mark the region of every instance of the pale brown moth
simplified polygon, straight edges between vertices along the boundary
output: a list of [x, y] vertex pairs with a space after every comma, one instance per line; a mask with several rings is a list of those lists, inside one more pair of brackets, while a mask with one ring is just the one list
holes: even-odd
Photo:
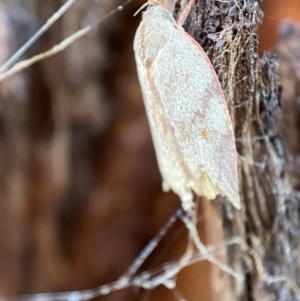
[[240, 202], [238, 184], [237, 159], [233, 128], [224, 94], [217, 76], [211, 62], [202, 48], [192, 37], [185, 32], [181, 26], [189, 12], [194, 0], [190, 0], [179, 19], [177, 23], [171, 13], [156, 1], [148, 1], [142, 8], [147, 5], [147, 9], [143, 14], [142, 20], [137, 30], [134, 41], [134, 48], [138, 74], [160, 171], [163, 179], [163, 191], [171, 189], [180, 196], [183, 208], [190, 211], [193, 206], [193, 192], [212, 200], [218, 195], [226, 196], [236, 208], [240, 209]]

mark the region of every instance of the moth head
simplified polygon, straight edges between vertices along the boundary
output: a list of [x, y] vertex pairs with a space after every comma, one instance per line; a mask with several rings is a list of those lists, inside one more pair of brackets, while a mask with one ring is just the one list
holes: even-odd
[[163, 14], [163, 18], [168, 21], [174, 23], [175, 23], [175, 21], [171, 14], [169, 13], [171, 12], [165, 11]]

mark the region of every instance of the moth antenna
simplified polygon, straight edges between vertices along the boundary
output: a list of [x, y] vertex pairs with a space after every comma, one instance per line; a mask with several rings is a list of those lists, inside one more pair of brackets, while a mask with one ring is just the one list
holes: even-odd
[[134, 14], [133, 16], [135, 16], [143, 9], [147, 6], [151, 5], [152, 4], [148, 1], [140, 7]]
[[185, 7], [181, 13], [179, 18], [178, 19], [177, 24], [178, 26], [182, 26], [186, 19], [189, 14], [193, 4], [194, 4], [195, 0], [189, 0], [188, 4]]
[[160, 5], [159, 1], [157, 0], [149, 0], [144, 4], [135, 12], [133, 16], [135, 16], [143, 9], [147, 6], [154, 5]]

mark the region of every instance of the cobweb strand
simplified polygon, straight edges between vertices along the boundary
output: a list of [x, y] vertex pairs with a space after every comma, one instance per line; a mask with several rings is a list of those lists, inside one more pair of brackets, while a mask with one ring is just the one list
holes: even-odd
[[62, 42], [56, 45], [50, 49], [44, 52], [15, 64], [14, 63], [21, 55], [25, 53], [28, 48], [45, 32], [49, 29], [54, 22], [65, 13], [70, 6], [77, 0], [69, 0], [55, 13], [53, 15], [37, 33], [32, 37], [14, 54], [11, 57], [0, 69], [0, 82], [28, 67], [40, 61], [50, 57], [64, 50], [69, 46], [75, 42], [75, 41], [89, 33], [92, 29], [96, 27], [105, 20], [112, 15], [118, 11], [121, 11], [125, 5], [129, 4], [133, 0], [128, 0], [107, 14], [100, 20], [93, 25], [89, 25], [79, 30], [63, 40]]

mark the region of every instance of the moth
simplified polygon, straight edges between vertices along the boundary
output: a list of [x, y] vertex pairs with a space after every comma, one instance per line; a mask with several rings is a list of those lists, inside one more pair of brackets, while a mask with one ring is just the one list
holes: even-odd
[[163, 180], [163, 190], [167, 191], [171, 189], [180, 196], [183, 208], [188, 211], [192, 209], [194, 193], [212, 200], [218, 195], [226, 196], [236, 208], [240, 209], [240, 203], [238, 183], [237, 159], [233, 128], [224, 94], [215, 71], [208, 57], [202, 48], [181, 26], [189, 12], [194, 0], [190, 0], [185, 10], [176, 22], [171, 13], [156, 1], [148, 1], [142, 8], [147, 5], [147, 10], [143, 13], [142, 20], [134, 37], [134, 49], [138, 75], [159, 167]]

